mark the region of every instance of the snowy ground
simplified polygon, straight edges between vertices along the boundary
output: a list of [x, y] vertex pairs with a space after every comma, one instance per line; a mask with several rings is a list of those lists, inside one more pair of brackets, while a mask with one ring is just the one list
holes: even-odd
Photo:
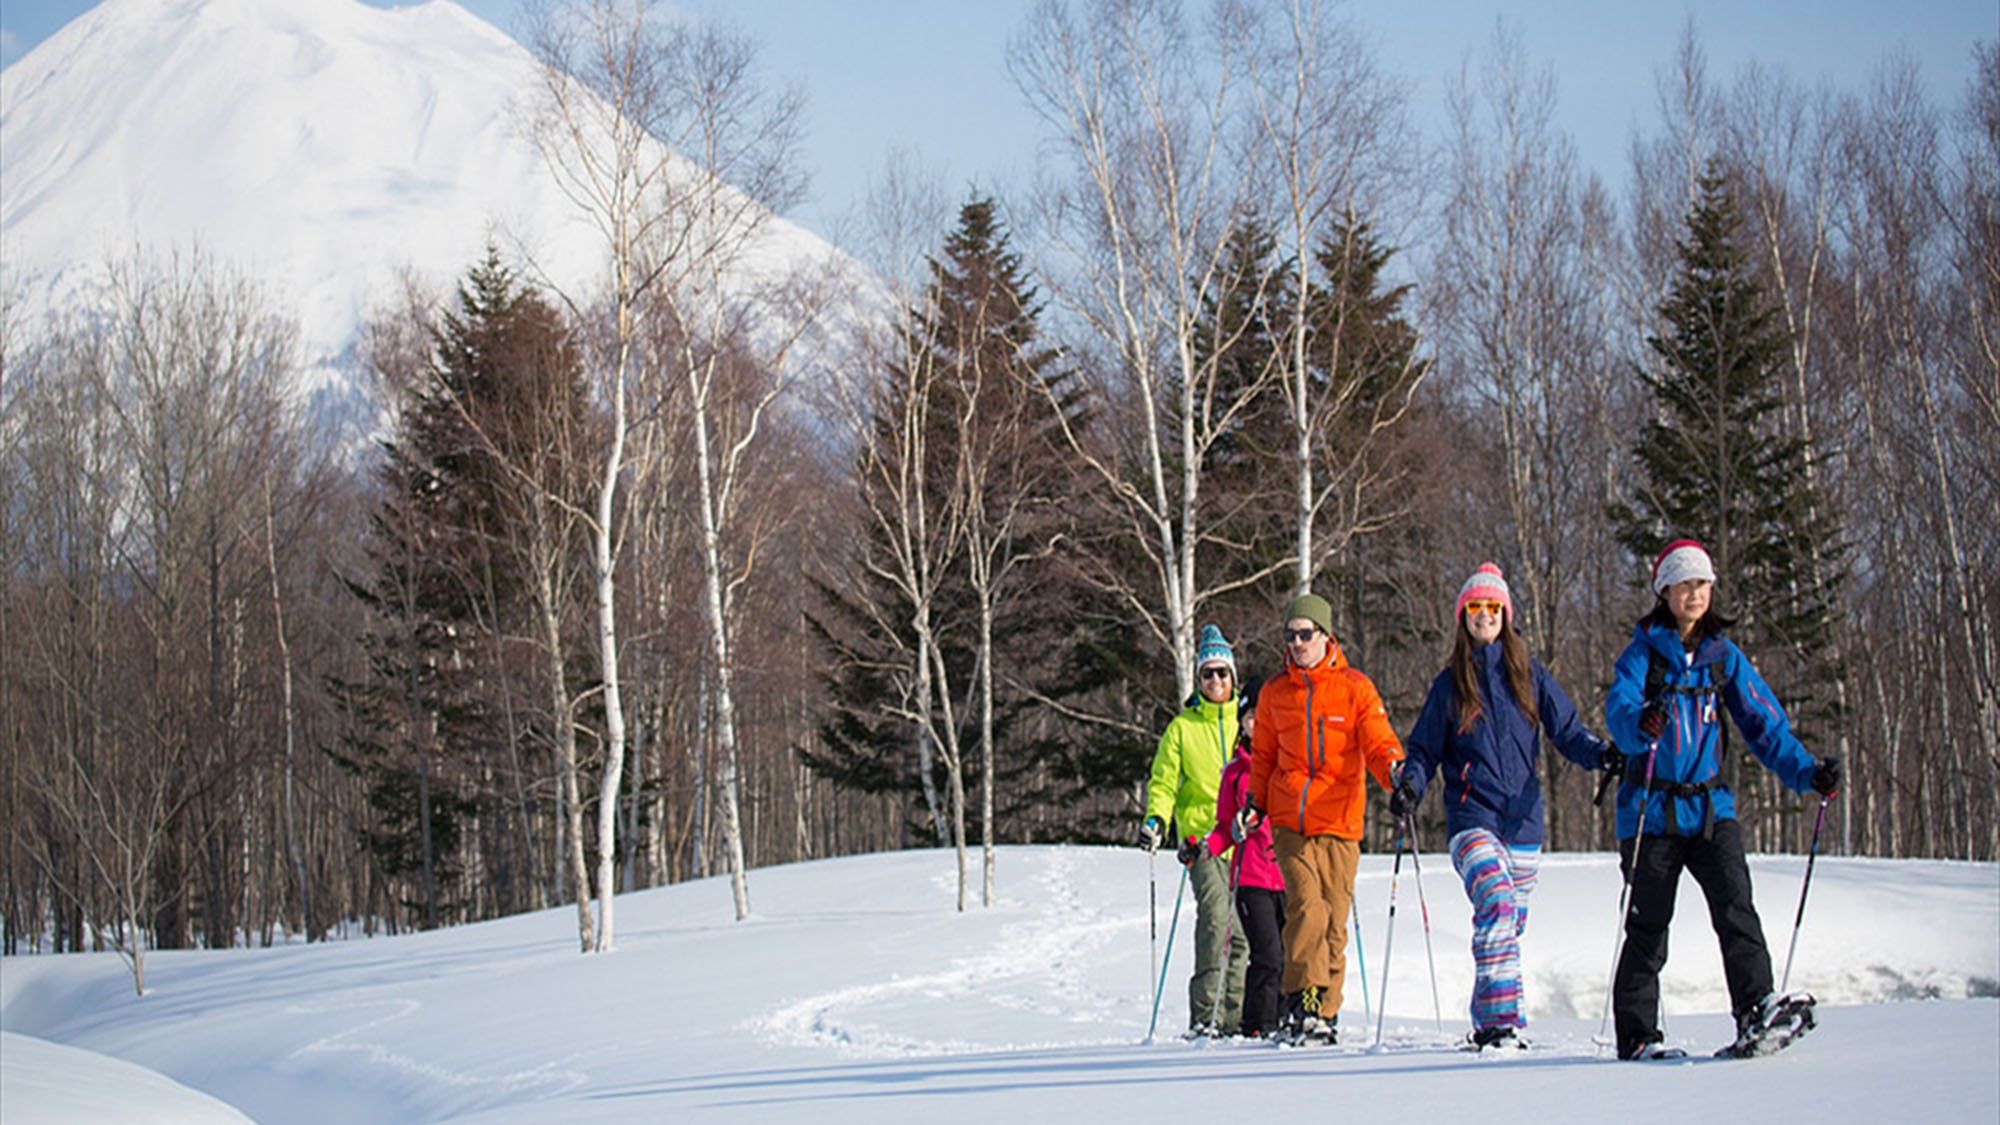
[[[2000, 1122], [2000, 866], [1831, 859], [1817, 863], [1791, 983], [1821, 997], [1821, 1028], [1784, 1055], [1750, 1062], [1617, 1063], [1595, 1048], [1619, 885], [1608, 853], [1547, 856], [1524, 950], [1533, 1052], [1495, 1059], [1454, 1050], [1469, 992], [1468, 911], [1443, 855], [1422, 856], [1442, 1019], [1435, 1015], [1421, 908], [1407, 861], [1400, 886], [1384, 1050], [1354, 1034], [1373, 1026], [1352, 966], [1340, 1048], [1181, 1043], [1192, 906], [1184, 908], [1155, 1043], [1143, 1044], [1151, 998], [1146, 855], [1131, 849], [1035, 847], [1002, 850], [997, 906], [955, 913], [951, 854], [906, 851], [753, 871], [751, 920], [734, 922], [726, 879], [684, 884], [621, 898], [617, 952], [580, 956], [569, 909], [429, 934], [260, 950], [155, 954], [148, 962], [149, 995], [138, 999], [115, 956], [14, 957], [0, 965], [0, 1120], [11, 1123], [113, 1121], [231, 1122], [920, 1121], [950, 1114], [962, 1120], [1295, 1119], [1303, 1107], [1352, 1108], [1370, 1122], [1458, 1120], [1486, 1105], [1542, 1123], [1688, 1121], [1691, 1108], [1733, 1120]], [[1729, 1035], [1718, 955], [1698, 893], [1687, 883], [1665, 983], [1669, 1039], [1703, 1057]], [[1755, 857], [1759, 906], [1782, 973], [1804, 859]], [[1368, 855], [1359, 882], [1370, 1008], [1381, 1000], [1390, 857]], [[1159, 857], [1160, 941], [1165, 944], [1178, 867]]]

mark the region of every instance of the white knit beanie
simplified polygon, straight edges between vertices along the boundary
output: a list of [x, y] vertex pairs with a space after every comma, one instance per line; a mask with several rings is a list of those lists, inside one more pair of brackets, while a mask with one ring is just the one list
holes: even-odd
[[1713, 583], [1716, 577], [1710, 556], [1699, 543], [1691, 539], [1681, 539], [1668, 544], [1654, 562], [1652, 578], [1652, 591], [1661, 596], [1668, 587], [1692, 579], [1704, 579]]

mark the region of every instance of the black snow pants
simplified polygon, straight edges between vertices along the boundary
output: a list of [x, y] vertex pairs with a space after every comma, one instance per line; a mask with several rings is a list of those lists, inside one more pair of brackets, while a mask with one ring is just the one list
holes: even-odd
[[1267, 1035], [1276, 1028], [1282, 1012], [1281, 981], [1285, 958], [1282, 937], [1284, 917], [1284, 892], [1255, 887], [1238, 887], [1236, 907], [1240, 925], [1248, 940], [1249, 957], [1242, 1008], [1241, 1030], [1244, 1035]]
[[1632, 881], [1624, 944], [1614, 977], [1613, 998], [1619, 1054], [1626, 1058], [1641, 1044], [1658, 1041], [1659, 974], [1668, 956], [1668, 933], [1682, 870], [1692, 874], [1707, 900], [1712, 926], [1719, 940], [1733, 1015], [1740, 1017], [1770, 993], [1773, 983], [1771, 960], [1753, 900], [1751, 881], [1736, 819], [1715, 819], [1710, 836], [1644, 835], [1635, 869], [1632, 838], [1620, 841], [1622, 867]]

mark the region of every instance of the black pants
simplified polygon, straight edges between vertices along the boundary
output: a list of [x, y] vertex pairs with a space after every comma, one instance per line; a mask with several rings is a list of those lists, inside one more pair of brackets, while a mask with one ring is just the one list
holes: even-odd
[[1268, 1034], [1276, 1028], [1282, 1012], [1281, 981], [1285, 955], [1282, 940], [1284, 913], [1284, 892], [1252, 887], [1238, 887], [1236, 909], [1242, 931], [1248, 939], [1249, 956], [1242, 1010], [1242, 1034]]
[[1628, 1056], [1638, 1045], [1658, 1040], [1659, 974], [1668, 956], [1668, 931], [1682, 869], [1692, 874], [1707, 900], [1712, 926], [1719, 940], [1733, 1014], [1740, 1016], [1771, 992], [1773, 979], [1770, 957], [1752, 898], [1752, 886], [1736, 819], [1716, 819], [1711, 836], [1644, 836], [1636, 869], [1633, 860], [1633, 840], [1621, 840], [1621, 862], [1632, 883], [1623, 949], [1615, 973], [1613, 993], [1619, 1054]]

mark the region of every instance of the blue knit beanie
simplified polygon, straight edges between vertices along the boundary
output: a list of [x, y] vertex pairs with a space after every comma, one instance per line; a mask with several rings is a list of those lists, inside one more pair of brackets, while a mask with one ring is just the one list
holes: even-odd
[[1217, 625], [1208, 624], [1203, 626], [1198, 643], [1196, 657], [1197, 672], [1205, 666], [1220, 664], [1229, 668], [1233, 680], [1236, 674], [1236, 664], [1231, 646]]

